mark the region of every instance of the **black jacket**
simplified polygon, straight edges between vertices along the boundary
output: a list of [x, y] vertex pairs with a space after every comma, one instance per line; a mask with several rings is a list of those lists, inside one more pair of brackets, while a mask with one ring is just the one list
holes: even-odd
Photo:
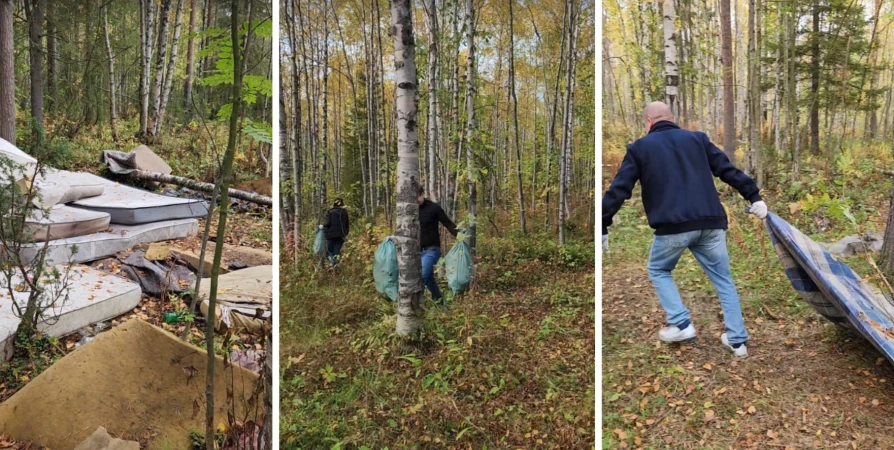
[[340, 239], [344, 239], [349, 234], [349, 220], [347, 211], [343, 208], [337, 207], [333, 207], [328, 211], [326, 221], [324, 225], [325, 234], [324, 235], [327, 240]]
[[427, 247], [440, 247], [439, 223], [443, 224], [448, 231], [455, 237], [457, 233], [456, 225], [450, 220], [439, 204], [426, 199], [419, 207], [420, 237], [421, 250]]
[[656, 230], [655, 235], [666, 235], [706, 229], [727, 229], [727, 217], [714, 184], [713, 177], [717, 177], [737, 190], [747, 200], [753, 203], [761, 200], [758, 187], [753, 179], [732, 165], [726, 155], [712, 143], [706, 134], [682, 129], [669, 120], [655, 123], [648, 134], [627, 147], [627, 152], [620, 169], [602, 200], [603, 234], [607, 234], [607, 229], [612, 223], [612, 219], [625, 201], [630, 198], [636, 182], [640, 181], [642, 189], [642, 199], [650, 227]]

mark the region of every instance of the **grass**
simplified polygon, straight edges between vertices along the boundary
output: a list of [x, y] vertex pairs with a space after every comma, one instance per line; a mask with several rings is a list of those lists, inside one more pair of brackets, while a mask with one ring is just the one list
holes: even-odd
[[594, 441], [594, 332], [592, 240], [569, 245], [562, 251], [545, 237], [485, 237], [479, 240], [481, 260], [473, 290], [453, 300], [450, 312], [427, 311], [422, 340], [412, 344], [394, 335], [395, 306], [376, 295], [371, 272], [372, 256], [385, 230], [371, 228], [346, 243], [344, 264], [336, 274], [316, 270], [307, 259], [284, 269], [281, 302], [281, 443], [286, 449], [545, 448], [591, 448]]
[[[603, 270], [603, 448], [680, 449], [848, 448], [857, 449], [894, 448], [894, 393], [890, 388], [894, 368], [864, 339], [826, 322], [799, 298], [785, 275], [761, 222], [742, 213], [746, 204], [737, 194], [724, 189], [723, 200], [731, 220], [728, 239], [732, 265], [751, 338], [747, 360], [736, 360], [718, 342], [723, 329], [721, 313], [714, 289], [691, 255], [684, 256], [673, 275], [700, 334], [693, 344], [663, 345], [656, 338], [665, 318], [644, 269], [652, 236], [637, 194], [621, 211], [610, 233], [610, 253], [605, 255]], [[818, 242], [832, 242], [853, 233], [885, 230], [891, 180], [870, 170], [884, 158], [870, 148], [840, 156], [831, 166], [828, 179], [821, 163], [807, 162], [802, 183], [792, 183], [786, 174], [772, 177], [763, 192], [770, 209]], [[863, 254], [844, 260], [851, 268], [877, 286], [883, 286]], [[609, 155], [605, 159], [610, 167], [619, 155]]]

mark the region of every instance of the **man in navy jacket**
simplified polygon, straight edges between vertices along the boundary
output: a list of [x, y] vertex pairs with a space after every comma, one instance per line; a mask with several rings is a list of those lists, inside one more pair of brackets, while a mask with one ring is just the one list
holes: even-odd
[[672, 277], [672, 272], [684, 251], [688, 248], [701, 265], [717, 290], [724, 316], [726, 331], [721, 337], [722, 343], [738, 357], [747, 357], [747, 336], [739, 299], [731, 273], [725, 235], [728, 221], [713, 180], [715, 176], [734, 188], [752, 204], [750, 212], [762, 219], [767, 216], [767, 206], [762, 200], [754, 180], [731, 164], [726, 155], [714, 145], [704, 133], [684, 130], [674, 123], [674, 117], [668, 106], [658, 101], [647, 106], [644, 116], [648, 134], [629, 145], [620, 169], [603, 198], [603, 246], [607, 249], [609, 228], [613, 217], [630, 196], [637, 181], [641, 183], [643, 203], [650, 227], [656, 231], [648, 263], [648, 272], [666, 316], [667, 326], [659, 331], [660, 341], [677, 342], [694, 339], [696, 335], [689, 311], [683, 303]]

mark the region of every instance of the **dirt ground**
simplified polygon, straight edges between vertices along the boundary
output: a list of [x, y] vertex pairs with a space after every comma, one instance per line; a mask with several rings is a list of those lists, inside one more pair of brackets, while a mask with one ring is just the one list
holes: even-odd
[[764, 308], [759, 311], [745, 310], [750, 335], [748, 359], [736, 360], [718, 341], [724, 325], [719, 304], [713, 293], [680, 289], [698, 330], [698, 338], [692, 343], [669, 345], [659, 343], [657, 333], [665, 318], [643, 266], [628, 265], [606, 267], [603, 271], [603, 448], [682, 449], [875, 449], [894, 448], [894, 369], [864, 338], [841, 329], [812, 313], [795, 319]]

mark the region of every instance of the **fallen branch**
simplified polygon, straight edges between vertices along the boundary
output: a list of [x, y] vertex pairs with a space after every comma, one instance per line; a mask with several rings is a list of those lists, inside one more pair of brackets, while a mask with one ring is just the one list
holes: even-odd
[[[140, 180], [174, 184], [203, 192], [212, 193], [215, 188], [215, 184], [202, 182], [182, 177], [155, 172], [139, 170], [135, 170], [127, 176]], [[244, 191], [231, 188], [228, 191], [229, 197], [235, 198], [266, 206], [273, 206], [272, 198], [252, 192]]]
[[881, 173], [892, 176], [894, 176], [894, 170], [891, 170], [876, 168], [875, 171]]

